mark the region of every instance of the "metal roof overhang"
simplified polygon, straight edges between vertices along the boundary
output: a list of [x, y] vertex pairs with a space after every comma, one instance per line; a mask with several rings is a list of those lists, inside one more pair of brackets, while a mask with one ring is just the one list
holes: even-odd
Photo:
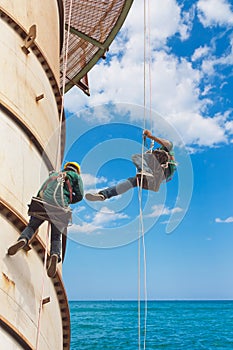
[[[63, 81], [63, 70], [66, 72], [65, 85], [65, 92], [69, 91], [73, 86], [77, 86], [83, 90], [89, 96], [89, 90], [87, 78], [87, 74], [100, 58], [104, 58], [106, 52], [119, 31], [124, 22], [134, 0], [73, 0], [72, 5], [70, 23], [69, 18], [71, 0], [65, 2], [65, 41], [63, 47], [63, 51], [67, 46], [67, 37], [69, 37], [67, 56], [66, 67], [63, 68], [64, 53], [61, 54], [60, 67], [61, 65], [61, 81]], [[69, 27], [69, 36], [67, 32]]]

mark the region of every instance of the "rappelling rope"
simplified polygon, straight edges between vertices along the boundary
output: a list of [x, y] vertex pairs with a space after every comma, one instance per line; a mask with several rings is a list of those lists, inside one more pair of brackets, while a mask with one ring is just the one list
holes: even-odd
[[[56, 161], [56, 170], [60, 171], [59, 170], [61, 166], [61, 148], [60, 150], [61, 142], [61, 135], [63, 118], [64, 106], [65, 84], [67, 66], [68, 54], [69, 40], [71, 20], [72, 8], [73, 2], [74, 1], [70, 0], [70, 6], [69, 10], [68, 23], [67, 36], [66, 43], [62, 58], [63, 62], [63, 69], [61, 101], [61, 107], [59, 123], [58, 144], [57, 148]], [[43, 299], [45, 283], [45, 279], [47, 266], [48, 244], [50, 240], [51, 230], [51, 225], [49, 221], [47, 227], [45, 254], [42, 279], [41, 298], [40, 300], [39, 311], [37, 329], [36, 342], [36, 346], [35, 350], [39, 350], [39, 339], [41, 324], [41, 319], [43, 304]], [[64, 23], [63, 30], [65, 34], [65, 28], [66, 18], [64, 18]], [[63, 190], [63, 184], [58, 184]], [[66, 8], [66, 1], [64, 1], [64, 8]], [[63, 193], [61, 193], [61, 197], [63, 201]], [[57, 188], [56, 191], [57, 193]]]
[[[140, 181], [140, 185], [138, 180], [137, 178], [139, 189], [138, 193], [139, 207], [139, 219], [138, 242], [138, 271], [139, 276], [138, 281], [138, 324], [139, 334], [138, 338], [139, 342], [139, 350], [141, 349], [141, 321], [140, 323], [141, 315], [141, 305], [140, 307], [141, 299], [141, 270], [140, 266], [141, 260], [141, 243], [142, 241], [143, 259], [143, 273], [144, 279], [143, 277], [144, 293], [144, 326], [143, 345], [143, 349], [146, 349], [146, 337], [147, 315], [147, 278], [146, 257], [146, 253], [144, 225], [142, 205], [142, 196], [143, 180], [144, 176], [142, 175]], [[142, 174], [143, 174], [144, 169], [143, 165], [144, 161], [144, 142], [142, 142]]]
[[[138, 242], [138, 346], [139, 350], [141, 349], [141, 304], [140, 306], [141, 298], [141, 269], [140, 265], [141, 261], [141, 242], [142, 240], [143, 257], [144, 293], [144, 325], [143, 348], [145, 350], [146, 348], [146, 343], [147, 321], [147, 311], [148, 307], [147, 298], [147, 278], [146, 255], [146, 251], [144, 226], [142, 204], [143, 175], [142, 174], [140, 181], [140, 187], [139, 185], [139, 181], [137, 178], [137, 184], [139, 188], [138, 194], [139, 206], [139, 219]], [[147, 22], [148, 24], [148, 50], [149, 54], [148, 65], [149, 87], [149, 100], [150, 122], [150, 128], [152, 131], [152, 93], [151, 70], [151, 58], [150, 51], [151, 53], [150, 42], [150, 0], [148, 0], [147, 9], [146, 6], [146, 0], [144, 0], [144, 108], [143, 127], [144, 131], [146, 127], [146, 103], [147, 105], [146, 96], [146, 73], [147, 51]], [[144, 168], [144, 143], [145, 139], [143, 138], [141, 150], [141, 154], [142, 164], [141, 168], [143, 174]], [[150, 147], [151, 151], [153, 147], [153, 143], [151, 143]], [[148, 12], [148, 18], [146, 17]]]
[[147, 19], [148, 25], [148, 50], [149, 54], [148, 61], [148, 67], [149, 85], [149, 103], [150, 121], [150, 127], [151, 131], [153, 130], [152, 115], [152, 90], [151, 67], [151, 46], [151, 39], [150, 18], [150, 12], [151, 14], [150, 7], [150, 0], [148, 0], [148, 21]]
[[[139, 212], [139, 216], [138, 239], [138, 349], [140, 350], [141, 348], [141, 237], [143, 237], [143, 243], [144, 241], [144, 232], [142, 231], [143, 227], [142, 201], [142, 193], [143, 175], [142, 175], [140, 180], [140, 184], [139, 185], [139, 180], [137, 177], [137, 187], [139, 188], [138, 192]], [[143, 118], [143, 130], [145, 129], [146, 113], [145, 104], [146, 106], [146, 78], [145, 80], [146, 74], [146, 44], [145, 46], [146, 38], [146, 7], [145, 0], [144, 1], [144, 51], [143, 78], [144, 76], [143, 83], [143, 103], [144, 107]], [[144, 157], [144, 142], [142, 142], [141, 155], [142, 163], [141, 170], [142, 174], [144, 169], [143, 163]]]
[[43, 269], [44, 273], [42, 275], [42, 279], [41, 296], [39, 308], [39, 312], [37, 328], [36, 342], [36, 346], [35, 350], [38, 350], [39, 348], [39, 339], [41, 324], [41, 319], [43, 303], [43, 299], [45, 283], [45, 273], [47, 264], [48, 248], [48, 243], [50, 239], [51, 230], [50, 229], [51, 224], [48, 222], [46, 237], [46, 243], [44, 260], [44, 264]]
[[[59, 125], [58, 145], [57, 149], [56, 164], [56, 170], [59, 170], [61, 166], [61, 154], [60, 150], [61, 140], [61, 134], [63, 118], [64, 106], [65, 84], [66, 86], [66, 76], [68, 57], [69, 41], [70, 35], [70, 31], [72, 12], [73, 0], [70, 0], [70, 5], [69, 9], [68, 22], [66, 40], [64, 47], [62, 58], [62, 64], [63, 68], [62, 77], [62, 82], [61, 103], [61, 107]], [[64, 22], [63, 29], [64, 33], [66, 32], [65, 30], [66, 22], [66, 18], [64, 18]], [[66, 8], [66, 3], [65, 1], [64, 8]]]

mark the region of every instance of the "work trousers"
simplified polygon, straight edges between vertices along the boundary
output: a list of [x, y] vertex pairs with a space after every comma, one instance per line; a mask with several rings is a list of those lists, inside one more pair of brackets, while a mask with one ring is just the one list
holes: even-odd
[[[62, 232], [64, 232], [64, 226], [62, 230], [56, 224], [52, 223], [51, 224], [51, 238], [50, 251], [50, 255], [55, 254], [59, 255], [58, 256], [58, 262], [62, 261], [61, 260], [61, 246]], [[26, 238], [28, 242], [32, 237], [35, 232], [44, 221], [44, 220], [38, 218], [33, 216], [31, 216], [29, 222], [27, 226], [23, 231], [18, 239], [25, 238]]]
[[[126, 180], [122, 181], [115, 186], [110, 187], [100, 191], [99, 193], [103, 195], [104, 195], [105, 198], [110, 198], [124, 193], [134, 187], [138, 187], [138, 180], [140, 184], [140, 179], [137, 180], [137, 179], [136, 175], [135, 177], [131, 177]], [[144, 171], [153, 174], [153, 173], [147, 162], [150, 158], [152, 156], [151, 153], [145, 153], [143, 156], [143, 161], [142, 159], [142, 155], [140, 154], [135, 154], [132, 156], [132, 160], [136, 167], [139, 172], [143, 170]], [[146, 179], [144, 177], [143, 182], [146, 182]]]

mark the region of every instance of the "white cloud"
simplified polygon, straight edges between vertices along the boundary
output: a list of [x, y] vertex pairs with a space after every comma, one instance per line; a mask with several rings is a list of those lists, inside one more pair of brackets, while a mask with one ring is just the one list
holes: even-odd
[[193, 62], [194, 61], [195, 61], [199, 59], [204, 57], [205, 56], [209, 53], [210, 49], [208, 46], [204, 45], [204, 46], [197, 48], [194, 52], [194, 53], [191, 58]]
[[[181, 12], [180, 8], [175, 0], [153, 0], [153, 5], [151, 4], [150, 8], [146, 8], [146, 26], [147, 32], [150, 28], [151, 43], [157, 48], [163, 46], [166, 42], [168, 38], [179, 32], [180, 28], [181, 18], [180, 19]], [[136, 57], [143, 57], [143, 48], [144, 42], [143, 38], [144, 28], [144, 23], [143, 19], [144, 15], [144, 1], [134, 1], [132, 7], [126, 20], [126, 27], [128, 32], [128, 36], [130, 39], [127, 44], [128, 50], [132, 50], [135, 54]]]
[[73, 214], [77, 214], [87, 209], [86, 208], [85, 206], [74, 206], [76, 207], [72, 210], [73, 212]]
[[89, 234], [95, 232], [97, 232], [99, 228], [99, 227], [96, 226], [91, 223], [84, 223], [81, 225], [73, 224], [71, 229], [69, 230], [73, 232], [71, 233], [85, 233]]
[[88, 174], [82, 173], [82, 178], [84, 185], [85, 189], [87, 187], [93, 187], [98, 184], [102, 183], [106, 183], [107, 181], [107, 179], [106, 178], [102, 176], [103, 177], [96, 177], [90, 174]]
[[195, 6], [193, 5], [188, 12], [183, 12], [181, 22], [179, 27], [180, 35], [182, 40], [187, 40], [190, 35], [193, 26], [193, 22], [195, 14]]
[[96, 214], [94, 218], [93, 223], [98, 226], [98, 225], [102, 225], [106, 223], [112, 222], [121, 219], [125, 219], [129, 217], [125, 214], [121, 213], [117, 213], [107, 207], [102, 207], [100, 211], [96, 213]]
[[228, 133], [233, 134], [233, 121], [229, 121], [225, 123], [227, 124], [225, 125], [227, 132], [230, 132]]
[[233, 23], [233, 12], [232, 12], [230, 3], [226, 0], [199, 0], [197, 4], [198, 14], [199, 19], [203, 25], [204, 26], [223, 25], [223, 26], [232, 25]]
[[232, 223], [233, 221], [233, 217], [229, 217], [225, 219], [216, 218], [215, 221], [217, 223]]
[[129, 216], [123, 213], [118, 213], [104, 206], [95, 214], [91, 222], [84, 222], [80, 225], [74, 224], [72, 226], [72, 233], [85, 233], [89, 234], [95, 232], [95, 234], [99, 230], [103, 228], [107, 225], [111, 223], [111, 226], [113, 223], [117, 223], [118, 220], [127, 219], [128, 217]]
[[[144, 39], [143, 35], [144, 31], [143, 24], [143, 2], [134, 2], [122, 30], [122, 34], [115, 40], [110, 48], [109, 56], [121, 52], [124, 57], [120, 59], [116, 56], [112, 58], [111, 62], [107, 65], [104, 61], [100, 61], [100, 63], [93, 68], [89, 75], [89, 81], [91, 89], [91, 99], [83, 95], [79, 98], [80, 92], [74, 87], [66, 96], [66, 108], [72, 112], [77, 111], [77, 100], [80, 107], [87, 105], [100, 105], [110, 101], [119, 102], [136, 103], [138, 104], [143, 103], [143, 71], [144, 49]], [[180, 13], [181, 11], [175, 0], [156, 0], [150, 10], [151, 26], [150, 30], [151, 44], [154, 49], [160, 47], [166, 50], [164, 45], [168, 38], [179, 32], [179, 27], [181, 22]], [[152, 70], [152, 76], [161, 75], [158, 70]]]
[[217, 58], [213, 56], [207, 58], [202, 61], [202, 72], [207, 75], [210, 76], [214, 76], [218, 74], [217, 71], [217, 67], [232, 66], [233, 64], [233, 38], [231, 38], [230, 41], [230, 45], [229, 47], [230, 51], [229, 53], [224, 55], [221, 57]]
[[[221, 119], [219, 116], [215, 118], [204, 118], [198, 113], [192, 113], [187, 111], [187, 113], [183, 112], [184, 113], [178, 113], [172, 117], [173, 121], [180, 132], [183, 138], [183, 139], [186, 144], [195, 144], [199, 146], [212, 146], [215, 144], [226, 141], [225, 131], [221, 124]], [[223, 120], [226, 118], [222, 115]]]
[[170, 215], [175, 213], [182, 212], [183, 210], [182, 208], [178, 207], [170, 209], [171, 208], [166, 207], [162, 204], [160, 205], [156, 205], [152, 206], [152, 212], [146, 216], [149, 217], [153, 217], [153, 218], [162, 216], [163, 215]]
[[[151, 76], [152, 108], [158, 112], [172, 123], [187, 145], [196, 144], [200, 146], [211, 146], [221, 142], [226, 142], [225, 128], [220, 119], [207, 114], [208, 109], [214, 102], [208, 98], [208, 92], [211, 92], [211, 86], [208, 81], [208, 86], [200, 88], [206, 75], [215, 77], [216, 73], [215, 66], [219, 64], [233, 64], [232, 53], [221, 58], [211, 58], [210, 48], [203, 46], [194, 51], [192, 58], [193, 62], [199, 59], [203, 59], [201, 68], [194, 69], [191, 61], [185, 58], [181, 59], [171, 53], [167, 46], [167, 39], [178, 33], [183, 40], [188, 37], [193, 17], [193, 6], [188, 13], [181, 12], [183, 7], [179, 7], [175, 0], [156, 0], [150, 10], [151, 26], [150, 30], [151, 36], [151, 44], [153, 48], [151, 55]], [[77, 110], [77, 104], [80, 110], [87, 106], [99, 106], [111, 102], [138, 105], [143, 105], [144, 87], [144, 73], [143, 54], [144, 50], [143, 23], [143, 3], [135, 0], [119, 36], [113, 43], [108, 54], [110, 59], [107, 63], [102, 61], [92, 69], [89, 75], [91, 94], [90, 98], [84, 96], [77, 88], [73, 88], [66, 96], [66, 108], [73, 112]], [[198, 5], [198, 11], [210, 19], [212, 13], [207, 3], [210, 2], [217, 13], [216, 8], [220, 10], [219, 17], [223, 16], [223, 9], [227, 11], [228, 21], [231, 15], [229, 4], [221, 0], [199, 0]], [[101, 123], [109, 120], [110, 116], [102, 111], [97, 115], [92, 116]], [[147, 98], [149, 101], [149, 78], [146, 76], [146, 84]]]

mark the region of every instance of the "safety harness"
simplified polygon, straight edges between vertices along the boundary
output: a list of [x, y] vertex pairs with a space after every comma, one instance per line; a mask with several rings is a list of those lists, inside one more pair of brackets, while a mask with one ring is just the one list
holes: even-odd
[[153, 150], [152, 152], [160, 164], [161, 167], [163, 168], [165, 177], [167, 182], [171, 180], [176, 170], [177, 162], [176, 164], [175, 160], [171, 159], [172, 153], [160, 148], [160, 149]]
[[61, 193], [61, 197], [64, 207], [64, 201], [63, 192], [64, 184], [66, 184], [69, 191], [70, 203], [72, 203], [72, 197], [73, 199], [72, 192], [72, 186], [71, 186], [69, 178], [67, 177], [67, 173], [65, 172], [60, 172], [58, 175], [50, 176], [46, 182], [44, 183], [43, 187], [40, 191], [39, 194], [41, 199], [42, 198], [43, 200], [43, 196], [46, 189], [49, 183], [53, 181], [57, 181], [58, 184], [57, 184], [53, 197], [55, 202], [59, 207], [59, 204], [56, 199], [56, 195], [59, 188], [60, 186]]

